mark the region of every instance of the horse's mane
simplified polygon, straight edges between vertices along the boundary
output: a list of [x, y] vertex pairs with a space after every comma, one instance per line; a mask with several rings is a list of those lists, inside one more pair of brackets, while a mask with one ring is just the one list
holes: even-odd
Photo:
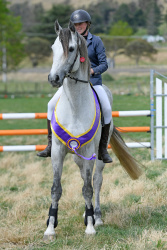
[[83, 66], [83, 70], [88, 70], [88, 80], [90, 76], [90, 62], [89, 60], [87, 47], [85, 38], [81, 35], [79, 34], [78, 33], [81, 43], [81, 44], [79, 48], [80, 53], [81, 57], [84, 57], [85, 59], [85, 63], [86, 61], [85, 65], [83, 62], [81, 65], [82, 68]]
[[63, 28], [65, 29], [60, 30], [59, 39], [62, 45], [64, 52], [64, 53], [66, 57], [68, 56], [69, 42], [70, 38], [71, 40], [71, 33], [69, 29], [67, 28]]
[[[80, 64], [82, 65], [81, 66], [82, 70], [87, 70], [88, 72], [88, 80], [90, 76], [90, 60], [89, 62], [87, 47], [85, 38], [83, 38], [83, 36], [78, 33], [77, 33], [79, 40], [79, 48], [80, 56], [85, 58], [85, 62]], [[60, 41], [61, 41], [65, 56], [67, 57], [68, 56], [69, 46], [69, 41], [71, 38], [71, 32], [69, 28], [65, 28], [61, 30], [59, 36]]]

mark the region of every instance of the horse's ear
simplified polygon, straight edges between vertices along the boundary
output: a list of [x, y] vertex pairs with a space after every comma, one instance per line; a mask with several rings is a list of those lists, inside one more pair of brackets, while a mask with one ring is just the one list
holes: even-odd
[[70, 26], [68, 26], [71, 31], [74, 32], [76, 31], [73, 21], [72, 23], [70, 19], [69, 25]]
[[58, 20], [56, 20], [55, 23], [55, 32], [59, 35], [60, 30], [62, 29], [58, 22]]

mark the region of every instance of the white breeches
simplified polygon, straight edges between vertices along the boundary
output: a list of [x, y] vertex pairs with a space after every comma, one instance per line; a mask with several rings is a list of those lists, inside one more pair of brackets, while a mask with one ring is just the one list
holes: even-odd
[[47, 117], [48, 120], [51, 120], [53, 111], [54, 111], [56, 104], [62, 92], [63, 88], [63, 86], [61, 86], [57, 91], [50, 101], [48, 102]]
[[[98, 96], [100, 101], [103, 114], [104, 118], [104, 124], [109, 124], [111, 121], [111, 112], [112, 112], [110, 103], [107, 95], [104, 89], [101, 85], [96, 85], [92, 87], [95, 89], [95, 90]], [[63, 86], [61, 86], [52, 98], [48, 103], [47, 117], [49, 121], [50, 119], [51, 121], [52, 114], [55, 108], [57, 102], [62, 92], [63, 88]]]
[[101, 106], [104, 119], [104, 124], [109, 124], [111, 121], [111, 113], [112, 111], [110, 103], [107, 95], [104, 89], [101, 85], [96, 85], [92, 87], [95, 89], [95, 90], [99, 98]]

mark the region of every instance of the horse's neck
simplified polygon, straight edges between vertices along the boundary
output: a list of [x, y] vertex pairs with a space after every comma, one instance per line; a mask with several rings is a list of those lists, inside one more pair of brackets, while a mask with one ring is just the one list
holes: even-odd
[[[69, 107], [72, 111], [74, 116], [77, 115], [75, 116], [79, 117], [79, 113], [87, 107], [90, 103], [92, 99], [92, 91], [90, 87], [89, 83], [85, 83], [78, 81], [77, 82], [73, 79], [69, 78], [65, 78], [63, 85], [63, 89], [62, 102], [64, 102], [68, 103], [68, 109]], [[82, 72], [80, 68], [78, 71], [70, 75], [76, 79], [85, 80], [83, 81], [88, 80], [88, 76], [87, 72]]]
[[69, 108], [71, 108], [72, 109], [74, 114], [78, 115], [78, 111], [82, 111], [81, 110], [86, 108], [89, 102], [92, 98], [92, 91], [90, 88], [89, 83], [85, 83], [77, 82], [77, 84], [74, 80], [68, 79], [63, 85], [64, 93], [64, 97], [69, 103]]
[[[59, 122], [68, 129], [71, 133], [75, 134], [82, 133], [89, 129], [92, 123], [94, 116], [95, 109], [93, 93], [89, 83], [83, 83], [79, 82], [75, 83], [75, 81], [69, 78], [64, 79], [63, 87], [63, 91], [58, 104], [57, 107], [57, 114]], [[76, 131], [76, 127], [78, 128], [79, 131]], [[83, 79], [85, 78], [81, 78], [79, 79]]]

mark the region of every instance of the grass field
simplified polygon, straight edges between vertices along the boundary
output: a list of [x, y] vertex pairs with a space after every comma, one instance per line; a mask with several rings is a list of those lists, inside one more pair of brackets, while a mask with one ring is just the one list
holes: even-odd
[[[160, 161], [150, 162], [150, 149], [131, 149], [131, 152], [140, 163], [144, 165], [143, 170], [143, 174], [138, 181], [132, 181], [128, 175], [124, 172], [117, 159], [110, 150], [114, 162], [111, 164], [106, 164], [103, 174], [103, 183], [101, 193], [101, 201], [102, 217], [104, 225], [96, 229], [97, 233], [95, 236], [91, 237], [86, 236], [82, 215], [84, 211], [84, 200], [82, 196], [82, 189], [83, 183], [81, 179], [78, 167], [74, 164], [71, 155], [67, 155], [64, 165], [62, 180], [63, 194], [59, 204], [59, 215], [58, 213], [59, 224], [56, 230], [57, 237], [55, 241], [51, 242], [43, 242], [43, 234], [46, 228], [46, 222], [51, 201], [50, 191], [52, 184], [52, 168], [50, 159], [41, 159], [36, 156], [36, 152], [0, 153], [0, 249], [108, 249], [119, 250], [117, 249], [140, 250], [167, 249], [167, 186], [166, 182], [167, 172], [165, 161]], [[107, 86], [112, 89], [114, 98], [113, 110], [144, 110], [150, 108], [149, 93], [149, 78], [145, 77], [140, 78], [122, 77], [110, 83], [106, 81]], [[36, 97], [29, 97], [1, 98], [0, 101], [1, 112], [46, 112], [47, 104], [50, 98], [46, 96], [42, 98]], [[0, 129], [46, 128], [46, 120], [2, 120], [0, 123]], [[46, 144], [46, 136], [16, 136], [12, 137], [0, 137], [0, 145]], [[114, 118], [114, 124], [117, 126], [150, 126], [150, 118], [146, 117], [137, 117], [135, 118]], [[143, 133], [129, 133], [123, 136], [126, 141], [149, 141], [150, 134]], [[140, 81], [140, 85], [136, 84]]]

